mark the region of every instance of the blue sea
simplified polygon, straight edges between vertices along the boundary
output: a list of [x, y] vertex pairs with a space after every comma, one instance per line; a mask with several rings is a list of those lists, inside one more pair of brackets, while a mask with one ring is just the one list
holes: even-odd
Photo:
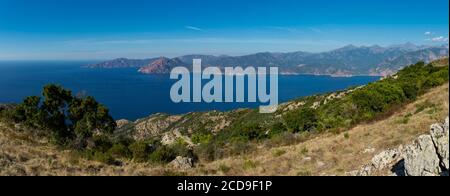
[[[173, 103], [170, 98], [170, 89], [175, 80], [170, 80], [169, 75], [146, 75], [138, 73], [136, 69], [95, 69], [83, 68], [82, 66], [93, 62], [45, 62], [5, 61], [0, 63], [0, 103], [20, 103], [24, 97], [32, 95], [40, 95], [43, 86], [49, 83], [59, 84], [70, 90], [75, 94], [81, 93], [93, 96], [100, 102], [107, 106], [115, 119], [125, 119], [134, 120], [157, 113], [180, 114], [197, 111], [206, 111], [213, 110], [226, 111], [239, 108], [256, 108], [261, 104], [255, 103], [179, 103]], [[284, 75], [279, 77], [279, 97], [280, 103], [295, 99], [300, 97], [346, 89], [352, 86], [363, 85], [378, 80], [379, 77], [360, 76], [356, 77], [344, 77], [340, 78], [325, 76], [297, 75]]]

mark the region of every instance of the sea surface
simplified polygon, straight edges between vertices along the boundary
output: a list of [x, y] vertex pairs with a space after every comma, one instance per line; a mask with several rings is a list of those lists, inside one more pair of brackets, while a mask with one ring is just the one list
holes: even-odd
[[[43, 86], [50, 83], [55, 83], [61, 85], [70, 90], [75, 94], [80, 94], [93, 96], [110, 109], [112, 116], [116, 119], [124, 119], [135, 120], [157, 113], [182, 114], [197, 111], [208, 111], [213, 110], [226, 111], [239, 108], [257, 108], [260, 103], [173, 103], [170, 98], [170, 88], [177, 80], [170, 80], [169, 75], [146, 75], [138, 73], [136, 69], [91, 69], [81, 67], [92, 62], [71, 62], [41, 61], [37, 62], [25, 61], [5, 61], [0, 63], [0, 103], [20, 103], [25, 96], [40, 95]], [[280, 75], [279, 80], [279, 97], [280, 103], [302, 97], [316, 94], [343, 90], [349, 87], [363, 85], [378, 80], [379, 77], [360, 76], [354, 77], [340, 77], [301, 75]]]

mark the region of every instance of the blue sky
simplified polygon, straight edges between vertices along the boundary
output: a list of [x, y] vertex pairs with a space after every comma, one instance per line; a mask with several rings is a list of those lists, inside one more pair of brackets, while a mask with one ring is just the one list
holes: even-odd
[[301, 51], [319, 52], [338, 48], [348, 44], [361, 45], [372, 45], [376, 44], [384, 46], [408, 42], [431, 45], [448, 43], [449, 13], [449, 0], [311, 0], [307, 1], [297, 0], [168, 0], [163, 1], [137, 0], [0, 0], [0, 60], [58, 60], [109, 59], [118, 57], [139, 58], [162, 56], [172, 57], [187, 54], [241, 55], [257, 52], [271, 51], [276, 52]]

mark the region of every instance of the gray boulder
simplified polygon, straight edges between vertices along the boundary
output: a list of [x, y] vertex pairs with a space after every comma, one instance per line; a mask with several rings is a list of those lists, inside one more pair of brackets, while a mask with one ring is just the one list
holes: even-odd
[[380, 170], [384, 168], [392, 166], [392, 164], [398, 162], [402, 159], [403, 147], [404, 146], [401, 146], [396, 149], [393, 149], [385, 151], [375, 156], [372, 160], [372, 165], [375, 169]]
[[172, 161], [169, 165], [177, 169], [184, 169], [182, 170], [190, 169], [194, 167], [194, 160], [191, 158], [178, 156], [175, 160]]
[[347, 175], [358, 176], [369, 176], [374, 174], [374, 172], [385, 171], [389, 168], [393, 175], [398, 176], [448, 176], [449, 170], [449, 120], [448, 116], [443, 124], [435, 124], [431, 126], [430, 134], [421, 136], [412, 144], [405, 147], [401, 146], [395, 149], [385, 151], [375, 156], [369, 164], [365, 165], [358, 170], [346, 173]]
[[423, 135], [418, 138], [414, 143], [406, 148], [405, 157], [405, 172], [407, 176], [437, 176], [441, 174], [440, 161], [438, 156], [431, 135]]
[[449, 170], [449, 120], [448, 117], [443, 125], [438, 124], [432, 125], [431, 130], [431, 135], [439, 157], [441, 160], [441, 166], [447, 170]]

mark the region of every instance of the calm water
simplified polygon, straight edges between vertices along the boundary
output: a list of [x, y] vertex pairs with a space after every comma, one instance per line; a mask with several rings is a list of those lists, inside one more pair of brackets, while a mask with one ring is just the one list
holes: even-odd
[[[0, 62], [0, 103], [19, 103], [25, 96], [39, 95], [43, 86], [49, 83], [55, 83], [60, 84], [76, 93], [83, 92], [93, 96], [102, 103], [109, 107], [114, 118], [119, 119], [125, 118], [133, 120], [157, 113], [179, 114], [197, 111], [219, 110], [224, 111], [239, 108], [256, 107], [260, 104], [228, 103], [218, 103], [208, 104], [188, 103], [176, 104], [171, 101], [169, 91], [175, 80], [170, 80], [168, 75], [146, 75], [140, 74], [134, 69], [91, 69], [81, 68], [86, 62]], [[310, 76], [301, 75], [297, 76], [279, 76], [279, 96], [280, 102], [285, 102], [299, 97], [345, 89], [351, 86], [366, 84], [379, 79], [378, 77], [364, 77], [336, 78], [325, 76]]]

